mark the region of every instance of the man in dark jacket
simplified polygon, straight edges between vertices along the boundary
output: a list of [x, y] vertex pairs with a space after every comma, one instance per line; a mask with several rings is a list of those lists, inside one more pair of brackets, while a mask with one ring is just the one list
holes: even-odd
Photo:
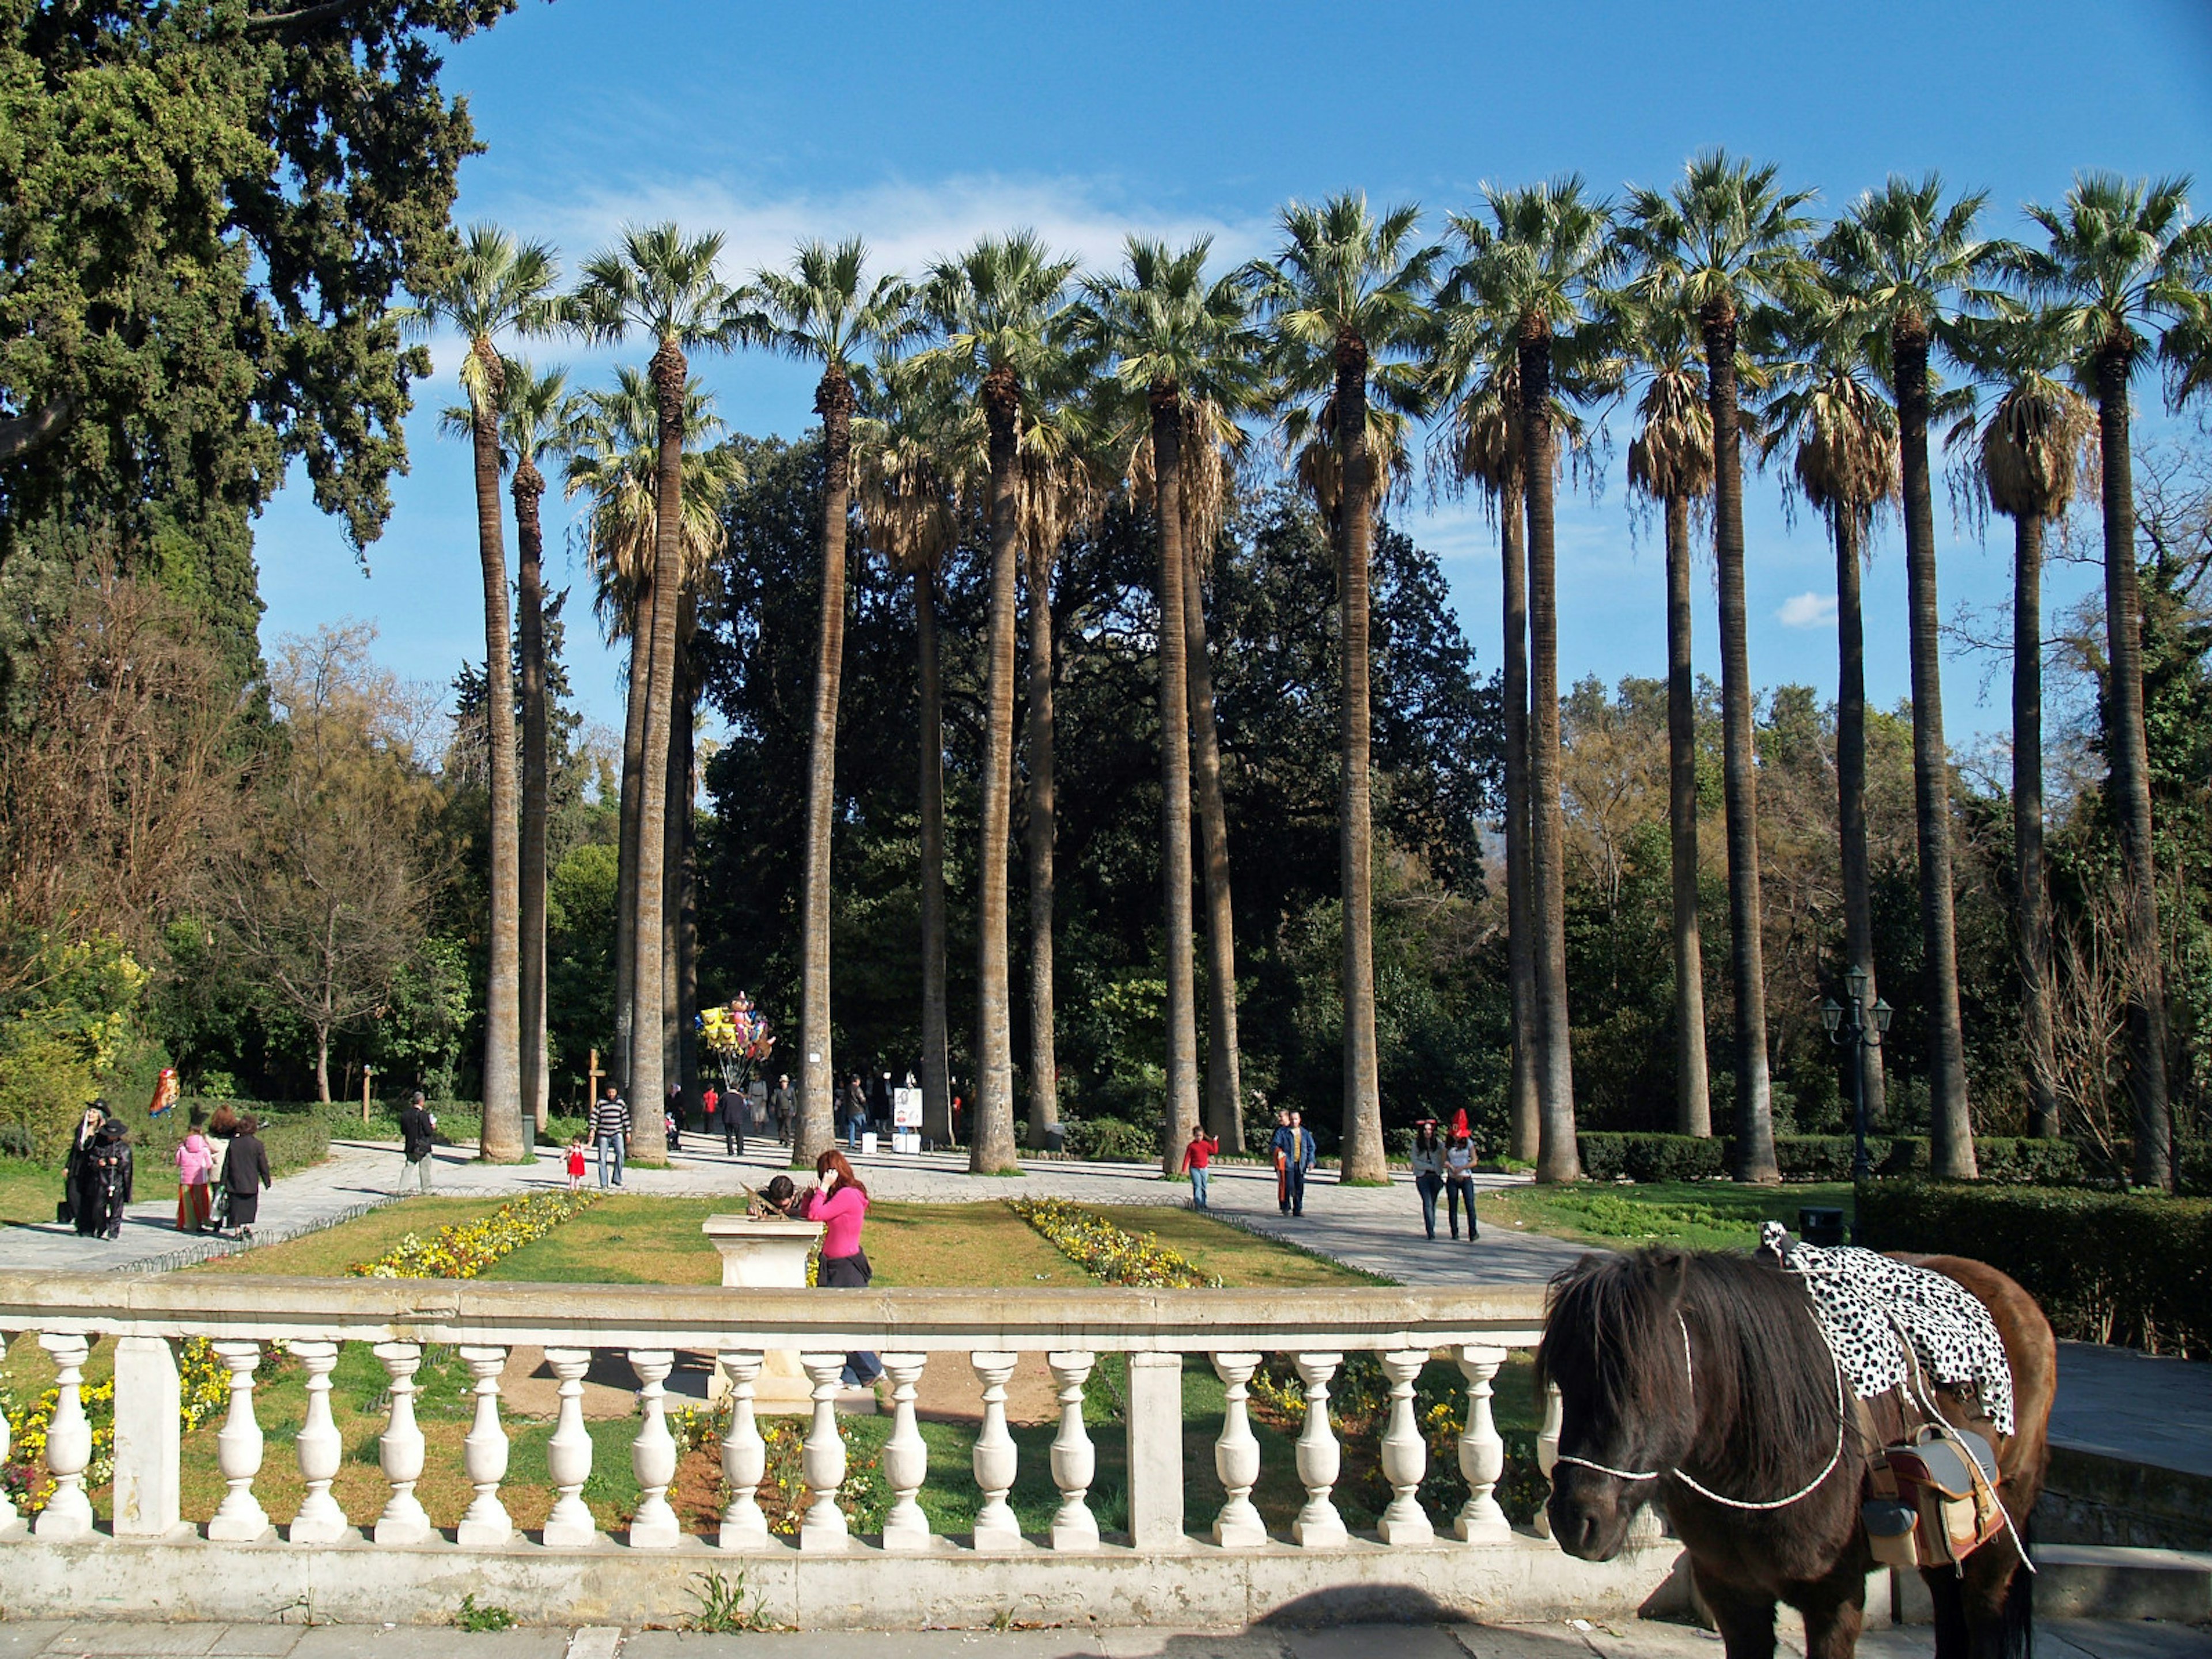
[[780, 1144], [787, 1144], [790, 1138], [790, 1121], [792, 1108], [792, 1093], [787, 1073], [781, 1076], [769, 1091], [767, 1097], [769, 1117]]
[[424, 1094], [418, 1089], [399, 1114], [398, 1123], [402, 1135], [404, 1162], [398, 1192], [404, 1194], [411, 1176], [426, 1196], [433, 1191], [434, 1116], [427, 1110]]
[[112, 1116], [102, 1123], [90, 1150], [88, 1186], [94, 1207], [94, 1232], [109, 1240], [118, 1239], [125, 1208], [132, 1198], [134, 1161], [124, 1124]]

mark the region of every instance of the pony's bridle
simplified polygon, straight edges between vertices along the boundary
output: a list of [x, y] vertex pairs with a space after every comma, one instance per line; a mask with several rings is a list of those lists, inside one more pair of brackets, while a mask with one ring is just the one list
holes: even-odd
[[[1624, 1481], [1638, 1482], [1658, 1480], [1669, 1475], [1700, 1496], [1723, 1507], [1743, 1511], [1769, 1511], [1785, 1508], [1809, 1496], [1826, 1481], [1839, 1464], [1844, 1446], [1850, 1413], [1842, 1366], [1822, 1330], [1823, 1345], [1828, 1351], [1836, 1382], [1838, 1425], [1836, 1446], [1825, 1467], [1811, 1481], [1787, 1497], [1763, 1502], [1732, 1498], [1710, 1490], [1679, 1466], [1670, 1470], [1636, 1471], [1620, 1469], [1571, 1454], [1557, 1453], [1555, 1462], [1571, 1464]], [[1682, 1337], [1687, 1388], [1694, 1402], [1694, 1365], [1686, 1324], [1678, 1310], [1677, 1323]]]

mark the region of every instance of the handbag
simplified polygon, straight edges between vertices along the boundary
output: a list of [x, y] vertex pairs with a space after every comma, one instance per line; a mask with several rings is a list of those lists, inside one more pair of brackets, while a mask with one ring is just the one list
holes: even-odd
[[56, 1207], [56, 1221], [58, 1225], [73, 1224], [75, 1218], [74, 1204], [69, 1197], [65, 1196], [58, 1200]]

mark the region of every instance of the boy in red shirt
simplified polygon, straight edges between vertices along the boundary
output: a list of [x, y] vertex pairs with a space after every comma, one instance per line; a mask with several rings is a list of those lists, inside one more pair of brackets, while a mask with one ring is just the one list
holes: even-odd
[[1182, 1170], [1189, 1176], [1192, 1186], [1194, 1207], [1206, 1208], [1208, 1170], [1211, 1157], [1219, 1151], [1218, 1136], [1210, 1137], [1201, 1128], [1187, 1146], [1182, 1165]]

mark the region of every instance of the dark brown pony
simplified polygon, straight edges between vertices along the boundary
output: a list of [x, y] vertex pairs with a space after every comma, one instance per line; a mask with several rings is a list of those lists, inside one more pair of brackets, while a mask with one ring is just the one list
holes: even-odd
[[[1536, 1369], [1562, 1395], [1561, 1454], [1547, 1510], [1554, 1537], [1571, 1555], [1602, 1561], [1620, 1552], [1637, 1509], [1656, 1501], [1689, 1554], [1695, 1584], [1723, 1635], [1727, 1659], [1771, 1659], [1778, 1602], [1803, 1614], [1808, 1659], [1851, 1659], [1863, 1620], [1866, 1577], [1874, 1566], [1859, 1513], [1868, 1450], [1850, 1415], [1839, 1418], [1838, 1375], [1802, 1280], [1759, 1256], [1649, 1249], [1626, 1255], [1589, 1255], [1556, 1279]], [[2015, 1433], [1999, 1443], [2000, 1498], [2021, 1538], [2045, 1476], [2047, 1421], [2056, 1380], [2056, 1342], [2041, 1310], [2014, 1281], [1982, 1263], [1953, 1257], [1905, 1258], [1956, 1279], [1990, 1310], [2013, 1370]], [[1934, 1602], [1937, 1659], [2028, 1659], [2030, 1583], [2011, 1533], [2002, 1533], [1969, 1557], [1964, 1569], [1923, 1571]], [[1964, 1423], [1967, 1408], [1945, 1390], [1935, 1401], [1952, 1421]]]

